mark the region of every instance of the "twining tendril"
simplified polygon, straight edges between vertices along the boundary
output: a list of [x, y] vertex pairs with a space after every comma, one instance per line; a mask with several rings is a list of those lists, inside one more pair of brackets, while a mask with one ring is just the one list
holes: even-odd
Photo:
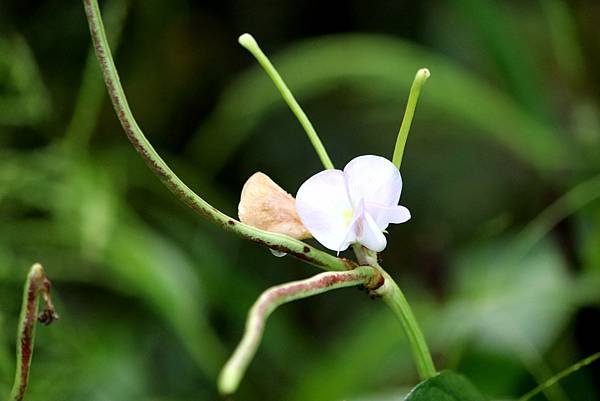
[[[24, 396], [28, 383], [31, 362], [34, 345], [36, 323], [39, 322], [47, 326], [60, 317], [56, 313], [50, 297], [50, 282], [45, 275], [42, 265], [35, 263], [30, 270], [24, 288], [22, 305], [17, 333], [16, 360], [15, 378], [9, 401], [21, 401]], [[43, 311], [38, 315], [38, 306], [40, 294], [44, 303]]]
[[235, 392], [250, 362], [255, 354], [261, 340], [267, 319], [274, 310], [285, 303], [323, 293], [332, 290], [351, 286], [362, 285], [368, 286], [373, 280], [377, 280], [380, 276], [376, 269], [369, 266], [362, 266], [346, 272], [327, 272], [316, 275], [308, 279], [291, 282], [269, 288], [259, 297], [250, 310], [247, 318], [245, 331], [242, 339], [234, 353], [223, 368], [219, 378], [219, 391], [223, 394], [231, 394]]
[[340, 271], [353, 268], [357, 265], [349, 260], [335, 257], [290, 237], [257, 229], [228, 216], [211, 205], [189, 188], [171, 169], [159, 155], [147, 139], [138, 125], [132, 113], [128, 103], [118, 75], [106, 36], [97, 0], [83, 0], [92, 40], [110, 98], [123, 128], [131, 143], [145, 161], [149, 167], [170, 190], [181, 200], [194, 210], [222, 228], [235, 233], [244, 238], [264, 245], [277, 251], [288, 253], [325, 270]]

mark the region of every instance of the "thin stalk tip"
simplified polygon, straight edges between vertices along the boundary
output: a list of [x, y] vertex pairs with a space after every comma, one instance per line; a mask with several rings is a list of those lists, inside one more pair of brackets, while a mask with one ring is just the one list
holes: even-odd
[[259, 47], [256, 41], [252, 35], [248, 33], [243, 33], [245, 34], [240, 35], [238, 39], [238, 43], [247, 49]]

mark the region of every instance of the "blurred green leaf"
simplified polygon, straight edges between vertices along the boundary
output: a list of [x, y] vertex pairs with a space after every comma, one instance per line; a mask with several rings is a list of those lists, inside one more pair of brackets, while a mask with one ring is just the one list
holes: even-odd
[[461, 375], [451, 371], [443, 371], [432, 378], [422, 382], [412, 389], [405, 399], [405, 401], [484, 401], [486, 400], [468, 379]]
[[[8, 347], [0, 346], [0, 394], [8, 394], [10, 390], [11, 382], [10, 382], [12, 374], [11, 370], [15, 363], [12, 360], [12, 356], [9, 352]], [[9, 327], [6, 326], [4, 318], [2, 312], [0, 312], [0, 345], [6, 344], [7, 340], [6, 335], [10, 332]]]
[[480, 41], [481, 53], [492, 58], [501, 78], [520, 105], [535, 118], [544, 123], [549, 123], [549, 114], [541, 84], [537, 66], [532, 52], [525, 45], [514, 28], [512, 19], [496, 1], [490, 0], [458, 0], [465, 14], [465, 22], [473, 26], [475, 39]]
[[508, 242], [498, 241], [494, 244], [490, 243], [471, 247], [465, 250], [456, 258], [454, 278], [451, 285], [452, 296], [443, 316], [439, 322], [439, 334], [448, 340], [455, 336], [461, 337], [467, 334], [486, 347], [497, 350], [503, 348], [508, 352], [521, 352], [529, 346], [542, 350], [547, 348], [566, 323], [574, 306], [574, 295], [577, 291], [573, 280], [569, 277], [562, 258], [557, 249], [547, 242], [541, 244], [523, 258], [519, 251], [519, 244]]
[[585, 63], [579, 41], [576, 25], [576, 21], [567, 1], [563, 0], [541, 0], [540, 3], [542, 11], [545, 15], [556, 61], [559, 66], [564, 77], [576, 86], [585, 85]]
[[31, 125], [36, 124], [48, 117], [51, 109], [50, 99], [41, 78], [34, 58], [26, 42], [21, 36], [15, 34], [10, 37], [0, 37], [0, 125]]
[[[378, 385], [383, 385], [392, 377], [397, 379], [409, 377], [414, 370], [409, 349], [400, 324], [383, 305], [369, 305], [375, 309], [361, 315], [355, 314], [353, 319], [334, 336], [334, 340], [321, 346], [303, 375], [285, 398], [289, 400], [298, 401], [310, 399], [314, 401], [326, 401], [349, 398], [354, 394], [375, 391]], [[410, 303], [414, 306], [414, 298]]]
[[[116, 173], [115, 169], [95, 170], [96, 166], [80, 164], [79, 168], [72, 172], [72, 178], [58, 196], [70, 198], [74, 202], [64, 213], [62, 221], [67, 225], [71, 224], [70, 217], [76, 215], [81, 233], [81, 251], [90, 259], [109, 269], [105, 284], [117, 290], [136, 295], [145, 301], [172, 325], [204, 373], [210, 377], [215, 377], [225, 356], [225, 350], [208, 322], [203, 291], [194, 264], [178, 246], [145, 225], [120, 203], [121, 197], [114, 190], [119, 187], [108, 172]], [[203, 263], [218, 263], [218, 260], [204, 259]]]

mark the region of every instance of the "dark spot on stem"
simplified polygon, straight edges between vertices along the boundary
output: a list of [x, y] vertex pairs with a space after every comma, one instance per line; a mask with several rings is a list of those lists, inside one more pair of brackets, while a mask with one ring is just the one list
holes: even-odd
[[228, 220], [228, 224], [231, 226], [235, 225], [235, 221], [231, 220]]
[[308, 253], [310, 252], [310, 248], [308, 246], [304, 246], [303, 251], [304, 253]]

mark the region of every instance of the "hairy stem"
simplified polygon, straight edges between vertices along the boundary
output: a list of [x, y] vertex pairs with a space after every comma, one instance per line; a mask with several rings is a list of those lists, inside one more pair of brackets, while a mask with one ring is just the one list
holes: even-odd
[[377, 254], [357, 244], [354, 246], [354, 250], [360, 263], [368, 265], [377, 269], [383, 278], [383, 284], [379, 287], [373, 290], [371, 294], [381, 296], [385, 302], [399, 319], [401, 322], [409, 340], [418, 373], [422, 381], [433, 377], [437, 373], [426, 341], [409, 304], [403, 293], [399, 287], [389, 274], [380, 266], [377, 260]]
[[[59, 318], [55, 311], [50, 298], [50, 282], [45, 275], [43, 267], [36, 263], [31, 268], [26, 281], [24, 288], [22, 305], [17, 333], [16, 360], [15, 378], [9, 401], [21, 401], [24, 397], [28, 382], [31, 362], [34, 345], [36, 321], [38, 321], [46, 326]], [[45, 305], [42, 313], [38, 315], [38, 301], [41, 294]]]
[[319, 294], [335, 289], [359, 285], [367, 285], [373, 280], [379, 277], [377, 270], [369, 266], [362, 266], [346, 272], [328, 272], [322, 273], [308, 279], [296, 281], [272, 287], [266, 290], [253, 305], [248, 314], [244, 336], [233, 354], [224, 367], [219, 378], [219, 391], [223, 394], [231, 394], [235, 392], [249, 364], [256, 352], [262, 337], [267, 318], [277, 308], [285, 303]]
[[409, 96], [406, 107], [405, 112], [397, 138], [393, 155], [392, 161], [399, 169], [401, 164], [407, 139], [411, 126], [420, 92], [423, 85], [430, 75], [430, 71], [426, 68], [419, 69], [416, 74], [410, 90]]
[[272, 249], [290, 254], [325, 270], [341, 271], [355, 267], [356, 263], [346, 259], [335, 257], [288, 236], [260, 230], [242, 223], [223, 213], [208, 203], [193, 191], [174, 173], [149, 142], [138, 125], [131, 111], [122, 87], [110, 50], [104, 29], [97, 0], [83, 0], [92, 40], [108, 92], [118, 118], [126, 134], [130, 141], [149, 167], [170, 190], [182, 201], [198, 213], [227, 231], [231, 231], [244, 238], [264, 245]]
[[305, 131], [311, 143], [319, 157], [323, 165], [327, 169], [333, 169], [334, 166], [326, 150], [308, 117], [302, 109], [280, 75], [267, 57], [261, 49], [252, 35], [245, 33], [239, 37], [238, 42], [253, 55], [266, 72]]

